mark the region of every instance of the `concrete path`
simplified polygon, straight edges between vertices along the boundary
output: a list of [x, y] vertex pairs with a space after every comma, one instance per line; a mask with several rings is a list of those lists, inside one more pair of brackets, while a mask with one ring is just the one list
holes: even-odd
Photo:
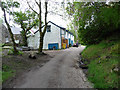
[[75, 47], [73, 47], [65, 50], [53, 51], [47, 51], [45, 52], [51, 55], [54, 54], [55, 56], [48, 62], [42, 67], [36, 70], [32, 70], [29, 72], [24, 76], [24, 80], [19, 80], [14, 88], [91, 88], [91, 86], [90, 84], [86, 79], [81, 69], [80, 68], [76, 69], [75, 66], [76, 62], [78, 59], [79, 53], [86, 47], [82, 46], [77, 48]]

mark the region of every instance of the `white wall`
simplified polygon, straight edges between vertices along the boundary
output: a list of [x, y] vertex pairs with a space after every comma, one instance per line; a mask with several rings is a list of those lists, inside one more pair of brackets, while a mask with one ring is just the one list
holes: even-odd
[[[58, 43], [59, 47], [60, 50], [61, 48], [61, 39], [60, 32], [60, 28], [59, 28], [56, 26], [50, 23], [47, 24], [50, 25], [51, 25], [51, 32], [48, 32], [46, 31], [43, 42], [43, 49], [48, 49], [48, 44], [53, 43]], [[35, 35], [36, 36], [30, 36], [28, 39], [28, 45], [29, 47], [33, 47], [34, 49], [38, 49], [39, 48], [39, 44], [40, 36], [38, 31]], [[43, 29], [44, 29], [44, 28], [43, 27]]]
[[[61, 41], [60, 28], [50, 23], [47, 24], [50, 25], [51, 25], [51, 32], [47, 32], [47, 30], [44, 37], [43, 45], [43, 49], [48, 49], [48, 44], [54, 43], [58, 43], [59, 47], [60, 50], [61, 48]], [[40, 36], [38, 31], [34, 36], [30, 36], [28, 39], [28, 45], [29, 47], [33, 47], [34, 49], [38, 49], [39, 48], [39, 44]], [[67, 39], [71, 38], [71, 41], [72, 39], [74, 44], [74, 36], [64, 30], [61, 29], [62, 34], [66, 34], [61, 36], [65, 36], [66, 40]]]
[[28, 45], [29, 47], [33, 47], [34, 49], [38, 49], [39, 47], [39, 32], [37, 32], [34, 36], [30, 36], [28, 39]]
[[71, 41], [72, 39], [74, 44], [74, 37], [75, 36], [71, 35]]
[[59, 45], [59, 49], [61, 49], [61, 39], [60, 32], [60, 28], [59, 28], [56, 26], [50, 23], [47, 25], [51, 25], [51, 32], [46, 32], [44, 39], [43, 49], [48, 49], [48, 44], [53, 43], [58, 43]]
[[61, 29], [62, 38], [63, 36], [65, 39], [65, 30]]

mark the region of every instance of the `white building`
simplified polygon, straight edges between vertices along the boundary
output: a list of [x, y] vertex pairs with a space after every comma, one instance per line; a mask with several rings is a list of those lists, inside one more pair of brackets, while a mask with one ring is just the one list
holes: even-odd
[[[59, 26], [54, 23], [50, 21], [49, 21], [47, 25], [47, 29], [44, 37], [43, 44], [43, 49], [51, 49], [56, 48], [54, 49], [59, 49], [63, 48], [63, 43], [66, 44], [66, 48], [71, 44], [72, 46], [74, 42], [74, 38], [73, 34], [64, 28], [60, 26]], [[36, 31], [33, 36], [32, 34], [28, 39], [28, 45], [29, 47], [33, 47], [34, 49], [38, 49], [39, 48], [39, 44], [40, 36], [39, 31]], [[68, 42], [63, 42], [65, 40]], [[42, 30], [44, 27], [43, 25]]]

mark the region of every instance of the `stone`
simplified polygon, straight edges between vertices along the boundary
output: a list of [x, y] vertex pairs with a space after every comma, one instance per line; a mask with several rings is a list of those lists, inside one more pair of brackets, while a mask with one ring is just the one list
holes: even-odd
[[36, 59], [35, 53], [33, 52], [29, 54], [29, 58], [34, 59]]
[[118, 66], [117, 68], [116, 66], [113, 70], [114, 72], [118, 72], [119, 70]]

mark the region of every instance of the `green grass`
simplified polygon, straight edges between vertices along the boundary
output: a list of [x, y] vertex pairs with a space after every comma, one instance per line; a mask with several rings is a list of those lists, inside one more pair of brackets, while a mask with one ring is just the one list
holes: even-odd
[[119, 57], [120, 52], [118, 48], [119, 44], [120, 46], [120, 42], [119, 38], [113, 37], [113, 36], [109, 38], [105, 40], [104, 40], [98, 44], [89, 46], [85, 49], [82, 53], [83, 60], [88, 62], [88, 80], [92, 82], [93, 83], [95, 88], [118, 88], [118, 81], [119, 77], [118, 76], [118, 72], [115, 72], [113, 69], [116, 67], [118, 67], [120, 56]]
[[2, 44], [0, 44], [0, 53], [2, 50]]
[[12, 71], [4, 72], [3, 70], [2, 75], [2, 82], [6, 82], [4, 81], [8, 80], [8, 78], [12, 77], [14, 75]]
[[16, 72], [12, 70], [9, 66], [5, 65], [2, 66], [2, 71], [0, 71], [1, 74], [2, 72], [1, 76], [2, 74], [2, 82], [4, 82], [9, 79], [9, 78], [14, 76], [15, 75], [14, 72]]
[[0, 53], [2, 51], [2, 47], [0, 47]]
[[[14, 50], [12, 49], [14, 48], [10, 49], [9, 48], [8, 55], [14, 55], [14, 51], [13, 53]], [[22, 51], [18, 51], [17, 55], [23, 55], [24, 53]]]

